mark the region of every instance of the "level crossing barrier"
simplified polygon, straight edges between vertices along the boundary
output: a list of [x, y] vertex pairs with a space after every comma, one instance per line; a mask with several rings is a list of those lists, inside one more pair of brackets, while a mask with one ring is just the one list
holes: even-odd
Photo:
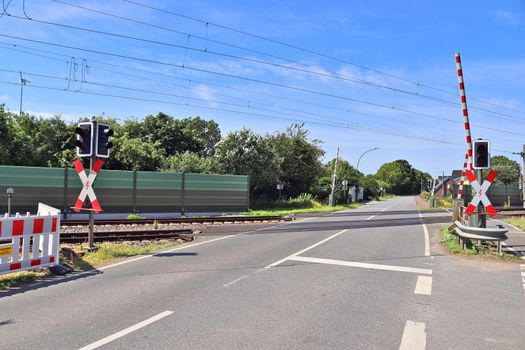
[[26, 214], [24, 217], [18, 213], [14, 216], [5, 215], [0, 221], [0, 274], [10, 273], [13, 272], [58, 264], [59, 260], [60, 224], [60, 211], [56, 209], [43, 204], [39, 203], [37, 215]]

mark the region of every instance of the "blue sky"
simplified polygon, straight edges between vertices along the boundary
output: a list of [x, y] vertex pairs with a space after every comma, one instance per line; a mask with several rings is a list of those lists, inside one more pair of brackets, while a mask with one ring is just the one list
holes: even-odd
[[[361, 159], [360, 170], [372, 174], [385, 162], [404, 158], [416, 167], [433, 175], [462, 166], [465, 148], [454, 53], [461, 52], [473, 138], [490, 138], [494, 153], [520, 159], [508, 152], [519, 151], [525, 140], [525, 1], [394, 1], [155, 1], [133, 0], [165, 11], [160, 11], [124, 1], [26, 0], [24, 14], [21, 0], [12, 0], [6, 14], [0, 18], [0, 81], [19, 83], [21, 70], [30, 82], [24, 89], [24, 111], [44, 116], [59, 114], [69, 120], [102, 113], [123, 119], [139, 118], [162, 111], [176, 117], [200, 116], [218, 121], [224, 134], [245, 126], [263, 134], [281, 130], [295, 121], [305, 121], [312, 137], [323, 141], [327, 159], [334, 157], [337, 145], [341, 148], [341, 157], [355, 165], [360, 154], [370, 148], [381, 147]], [[18, 112], [20, 85], [0, 84], [0, 101], [13, 111]], [[141, 41], [67, 28], [56, 24], [66, 25], [145, 39]], [[126, 20], [75, 7], [71, 4], [119, 16]], [[47, 46], [44, 41], [69, 47]], [[285, 46], [262, 38], [291, 44]], [[203, 20], [199, 22], [173, 13]], [[126, 99], [101, 95], [119, 96], [141, 100]], [[249, 32], [260, 37], [246, 35], [238, 31]], [[20, 40], [10, 36], [39, 41]]]

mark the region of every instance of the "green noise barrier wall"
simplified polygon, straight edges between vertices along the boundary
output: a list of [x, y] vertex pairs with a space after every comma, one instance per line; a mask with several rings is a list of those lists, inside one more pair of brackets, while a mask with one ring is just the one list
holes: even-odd
[[[249, 204], [249, 180], [247, 176], [235, 175], [200, 174], [163, 172], [131, 171], [122, 171], [101, 169], [94, 183], [95, 192], [104, 212], [112, 213], [153, 212], [177, 213], [194, 212], [235, 212], [248, 210]], [[7, 200], [6, 189], [12, 187], [15, 191], [12, 203], [12, 213], [17, 212], [24, 213], [28, 211], [35, 212], [39, 201], [60, 209], [65, 213], [70, 213], [81, 190], [82, 184], [75, 169], [11, 166], [0, 166], [0, 213], [7, 212]]]

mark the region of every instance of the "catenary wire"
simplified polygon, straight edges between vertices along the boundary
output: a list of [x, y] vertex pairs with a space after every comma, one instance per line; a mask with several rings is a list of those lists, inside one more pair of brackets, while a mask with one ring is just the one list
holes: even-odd
[[[325, 73], [317, 71], [265, 61], [253, 58], [239, 56], [222, 52], [205, 49], [191, 47], [187, 45], [181, 45], [154, 40], [136, 37], [128, 35], [115, 33], [53, 22], [38, 19], [13, 15], [8, 15], [12, 18], [29, 21], [71, 29], [116, 37], [159, 45], [173, 47], [181, 49], [210, 54], [233, 59], [246, 61], [252, 63], [266, 65], [282, 69], [286, 69], [319, 76], [326, 78], [336, 79], [365, 85], [376, 88], [388, 90], [426, 99], [438, 103], [454, 106], [460, 106], [459, 103], [420, 93], [376, 83], [369, 81], [354, 78], [340, 74], [335, 74], [331, 72]], [[525, 119], [504, 113], [492, 111], [482, 108], [471, 106], [470, 110], [476, 110], [483, 113], [496, 115], [507, 118], [516, 118]], [[181, 68], [186, 68], [184, 63]]]
[[[131, 0], [121, 0], [121, 1], [164, 13], [194, 21], [204, 24], [208, 26], [212, 26], [244, 35], [290, 48], [330, 60], [373, 72], [386, 76], [421, 87], [444, 93], [451, 95], [457, 96], [457, 92], [452, 91], [436, 87], [405, 78], [370, 67], [345, 60], [320, 52], [285, 42], [231, 27], [203, 20], [198, 18], [167, 10], [135, 1]], [[525, 114], [525, 111], [523, 111], [493, 103], [488, 102], [478, 98], [470, 97], [470, 99], [488, 105], [513, 111], [521, 114]]]

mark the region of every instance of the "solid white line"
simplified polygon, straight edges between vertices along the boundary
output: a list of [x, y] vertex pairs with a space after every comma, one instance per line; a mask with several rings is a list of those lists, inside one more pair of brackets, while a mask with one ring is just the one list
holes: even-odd
[[133, 332], [150, 324], [170, 315], [175, 312], [169, 310], [160, 313], [144, 321], [138, 323], [134, 325], [95, 342], [79, 349], [80, 350], [90, 350], [95, 349], [99, 347], [115, 340]]
[[272, 263], [265, 267], [265, 269], [267, 269], [279, 265], [293, 257], [303, 253], [316, 247], [338, 236], [347, 231], [346, 229], [343, 230], [318, 242], [306, 248], [288, 256], [273, 263]]
[[519, 228], [509, 223], [507, 223], [497, 219], [492, 219], [492, 220], [500, 223], [504, 225], [507, 225], [511, 227], [517, 231], [519, 232], [523, 232], [524, 231]]
[[426, 225], [423, 221], [423, 217], [421, 213], [422, 212], [419, 212], [419, 216], [421, 220], [421, 223], [423, 227], [425, 243], [425, 256], [430, 256], [430, 250], [429, 235], [428, 230]]
[[287, 260], [306, 262], [324, 264], [344, 266], [361, 268], [379, 270], [393, 271], [402, 272], [406, 272], [420, 274], [432, 274], [432, 269], [425, 269], [408, 267], [367, 263], [346, 261], [330, 259], [317, 258], [294, 256], [289, 258]]
[[505, 251], [510, 251], [514, 253], [514, 255], [515, 255], [525, 260], [525, 256], [524, 256], [513, 248], [513, 247], [507, 245], [506, 243], [502, 242], [501, 243], [501, 244]]
[[232, 281], [223, 285], [223, 287], [227, 287], [236, 283], [240, 281], [249, 277], [248, 275], [245, 275]]
[[384, 211], [389, 209], [393, 207], [391, 206], [384, 208], [379, 212], [384, 212]]
[[179, 247], [173, 249], [160, 251], [156, 252], [155, 254], [142, 256], [132, 259], [127, 260], [117, 263], [105, 266], [98, 268], [98, 270], [104, 270], [125, 264], [152, 257], [156, 255], [158, 253], [159, 254], [168, 253], [189, 248], [217, 241], [233, 237], [236, 235], [226, 235], [228, 236], [224, 236], [217, 238], [201, 242], [193, 244], [183, 245]]
[[430, 276], [418, 276], [417, 282], [415, 287], [414, 294], [429, 295], [431, 295], [432, 281], [432, 277]]
[[425, 322], [416, 322], [407, 320], [405, 326], [399, 350], [424, 350], [426, 347], [426, 341]]

